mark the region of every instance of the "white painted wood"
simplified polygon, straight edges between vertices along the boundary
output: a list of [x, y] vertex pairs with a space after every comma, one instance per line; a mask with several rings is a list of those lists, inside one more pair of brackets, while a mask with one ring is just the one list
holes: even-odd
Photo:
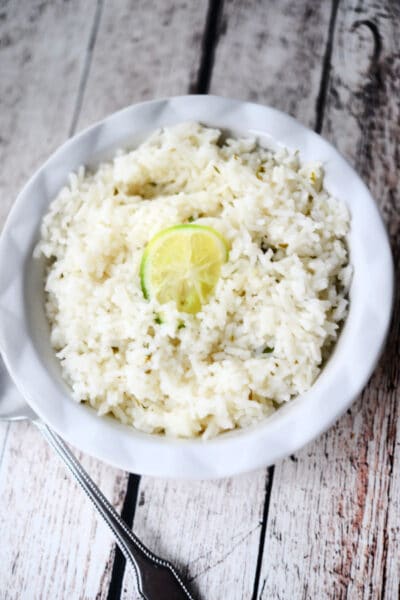
[[[104, 7], [85, 90], [81, 114], [77, 124], [80, 128], [132, 103], [156, 97], [186, 93], [196, 76], [201, 48], [201, 40], [207, 13], [207, 2], [203, 1], [198, 3], [182, 2], [178, 5], [173, 2], [148, 2], [143, 0], [136, 3], [134, 9], [130, 0], [120, 0], [117, 12], [114, 3], [108, 2]], [[162, 515], [163, 521], [162, 535], [176, 540], [175, 517], [167, 510], [160, 512], [159, 507], [165, 494], [166, 481], [151, 480], [152, 489], [151, 504], [155, 509], [158, 518]], [[131, 570], [127, 569], [123, 583], [124, 597], [137, 598], [135, 581]], [[135, 526], [135, 532], [147, 543], [152, 544], [152, 530], [147, 531], [147, 521], [144, 527]], [[186, 557], [184, 547], [180, 556], [172, 555], [168, 546], [162, 555], [180, 564]], [[193, 526], [193, 518], [188, 521]], [[183, 503], [178, 500], [178, 507]]]
[[91, 0], [83, 8], [78, 0], [73, 0], [68, 4], [61, 2], [42, 2], [36, 0], [28, 2], [6, 2], [1, 4], [0, 13], [0, 164], [0, 225], [21, 187], [40, 164], [67, 136], [73, 113], [95, 9], [95, 2]]
[[[140, 500], [136, 512], [134, 526], [135, 531], [151, 549], [182, 567], [183, 575], [188, 572], [193, 588], [199, 590], [205, 598], [220, 598], [225, 592], [232, 600], [249, 596], [252, 591], [260, 531], [260, 522], [264, 496], [265, 476], [262, 472], [258, 477], [224, 481], [182, 484], [143, 478], [140, 489]], [[87, 87], [88, 97], [98, 97], [103, 84], [102, 75], [105, 68], [114, 69], [116, 60], [120, 58], [123, 65], [117, 75], [122, 83], [115, 86], [121, 96], [118, 102], [113, 97], [112, 93], [104, 93], [106, 105], [98, 104], [95, 117], [92, 111], [83, 106], [83, 117], [100, 118], [105, 114], [134, 100], [161, 95], [184, 93], [188, 90], [197, 68], [200, 45], [200, 33], [205, 20], [205, 2], [200, 20], [198, 8], [190, 14], [186, 13], [186, 30], [181, 30], [181, 15], [174, 12], [169, 26], [181, 31], [174, 44], [160, 44], [160, 66], [155, 70], [154, 49], [150, 65], [144, 53], [138, 76], [129, 83], [128, 76], [132, 67], [131, 61], [125, 57], [134, 56], [141, 40], [137, 40], [133, 46], [124, 47], [118, 56], [108, 56], [105, 50], [106, 44], [102, 43], [103, 32], [123, 32], [129, 37], [129, 21], [124, 10], [117, 14], [104, 12]], [[136, 591], [132, 573], [128, 569], [123, 584], [123, 598], [136, 598]], [[155, 39], [163, 40], [166, 18], [157, 13], [160, 30], [153, 33]], [[139, 26], [139, 30], [144, 30], [151, 16], [142, 6], [139, 14], [143, 21]], [[188, 52], [182, 53], [178, 50], [183, 45], [188, 48]], [[186, 61], [183, 69], [182, 60]], [[194, 37], [196, 46], [192, 42]]]
[[[6, 446], [0, 472], [0, 528], [1, 532], [0, 557], [0, 597], [25, 600], [48, 598], [94, 598], [102, 588], [103, 578], [108, 580], [110, 554], [113, 540], [111, 535], [94, 512], [92, 506], [71, 478], [61, 461], [51, 448], [43, 441], [39, 432], [32, 426], [20, 423], [12, 426]], [[115, 493], [122, 482], [117, 479], [115, 470], [85, 456], [79, 456], [84, 465], [114, 504], [120, 509], [122, 498]]]
[[327, 38], [330, 13], [330, 2], [316, 2], [309, 0], [294, 3], [289, 0], [268, 2], [225, 0], [220, 37], [216, 52], [210, 92], [271, 105], [291, 114], [308, 126], [314, 127], [315, 115], [315, 105], [319, 89], [322, 64]]
[[[29, 3], [8, 2], [0, 11], [0, 219], [5, 215], [23, 181], [66, 136], [76, 116], [78, 129], [131, 102], [171, 94], [186, 93], [196, 76], [208, 2], [136, 1], [44, 2], [33, 0]], [[362, 399], [325, 436], [275, 469], [258, 598], [264, 600], [398, 598], [400, 578], [400, 479], [398, 417], [398, 358], [399, 320], [397, 314], [391, 344]], [[77, 598], [107, 598], [113, 555], [111, 538], [57, 458], [31, 426], [13, 424], [7, 438], [0, 427], [0, 447], [6, 438], [0, 471], [0, 598], [18, 599]], [[327, 94], [323, 133], [333, 141], [363, 173], [384, 210], [399, 262], [399, 155], [399, 43], [395, 28], [400, 16], [396, 4], [343, 0], [339, 5], [333, 45], [331, 83]], [[233, 600], [252, 597], [263, 507], [266, 473], [261, 471], [246, 476], [214, 482], [179, 482], [142, 478], [133, 528], [149, 547], [177, 564], [203, 599]], [[211, 83], [211, 92], [272, 104], [295, 115], [307, 125], [314, 126], [332, 2], [266, 2], [225, 0], [221, 31]], [[117, 508], [121, 508], [126, 487], [126, 475], [79, 454], [87, 469]], [[122, 598], [137, 598], [130, 570], [124, 578]], [[373, 63], [375, 23], [382, 41], [382, 52]], [[92, 34], [96, 15], [100, 17], [97, 38]], [[86, 51], [92, 39], [93, 51]]]
[[[61, 13], [58, 5], [38, 9], [37, 25], [26, 45], [41, 57], [40, 65], [28, 73], [24, 89], [32, 87], [32, 101], [46, 117], [46, 122], [40, 121], [32, 137], [47, 136], [49, 146], [43, 148], [46, 154], [66, 137], [75, 117], [76, 106], [82, 101], [82, 111], [77, 115], [79, 128], [129, 103], [155, 95], [178, 94], [187, 90], [197, 70], [202, 31], [205, 23], [207, 3], [192, 4], [134, 3], [120, 0], [117, 11], [113, 2], [106, 2], [100, 13], [100, 28], [96, 39], [92, 30], [96, 15], [96, 3], [74, 4], [70, 8], [75, 20], [68, 25], [72, 15]], [[74, 486], [57, 457], [50, 451], [35, 430], [27, 426], [13, 425], [8, 438], [0, 471], [0, 527], [4, 543], [0, 548], [0, 598], [6, 589], [8, 598], [106, 598], [114, 555], [112, 539], [81, 491]], [[126, 487], [127, 475], [79, 454], [90, 473], [117, 508], [121, 509]], [[43, 158], [33, 151], [35, 147], [29, 139], [13, 165], [20, 179], [13, 196], [25, 177], [25, 172], [19, 175], [17, 167], [33, 170]], [[45, 30], [52, 29], [52, 36], [63, 49], [56, 64], [48, 50]], [[25, 124], [19, 125], [21, 131], [30, 124], [28, 108], [25, 104], [20, 108], [22, 115], [5, 112], [8, 118], [25, 119]], [[46, 98], [56, 88], [60, 96], [54, 100], [53, 112], [47, 107]], [[29, 17], [22, 9], [15, 15], [16, 29]], [[4, 58], [4, 63], [11, 74], [17, 59], [12, 55]], [[59, 109], [64, 120], [56, 127], [53, 121]], [[95, 54], [85, 52], [90, 43], [95, 43]], [[74, 64], [69, 53], [70, 42], [77, 59]], [[32, 458], [28, 463], [23, 448], [28, 448]], [[18, 83], [11, 78], [8, 86], [12, 91]], [[16, 525], [10, 517], [10, 513], [20, 515]], [[8, 35], [9, 28], [8, 15], [3, 27]], [[182, 44], [188, 45], [189, 51], [180, 52]], [[10, 138], [8, 152], [15, 152]], [[29, 163], [32, 153], [38, 162]], [[69, 98], [68, 112], [63, 104]], [[65, 76], [65, 80], [59, 82], [59, 74]], [[90, 76], [84, 81], [85, 70]]]
[[[134, 528], [154, 551], [174, 559], [193, 582], [200, 597], [209, 600], [252, 598], [255, 578], [260, 535], [260, 523], [264, 505], [266, 472], [262, 470], [242, 477], [215, 482], [181, 484], [142, 478], [140, 492], [145, 500], [144, 506], [138, 506], [135, 515]], [[254, 96], [255, 86], [259, 84], [261, 72], [268, 70], [271, 57], [276, 55], [281, 63], [299, 60], [296, 68], [300, 69], [306, 81], [320, 81], [321, 61], [318, 57], [303, 64], [305, 57], [297, 59], [292, 47], [281, 49], [275, 35], [265, 37], [265, 25], [267, 21], [278, 22], [293, 42], [302, 46], [305, 54], [309, 45], [315, 45], [327, 35], [329, 16], [322, 8], [314, 18], [314, 25], [304, 38], [304, 27], [297, 26], [296, 20], [301, 10], [291, 8], [290, 2], [275, 4], [254, 2], [235, 2], [226, 4], [222, 20], [224, 33], [220, 38], [216, 53], [211, 88], [213, 93], [239, 97], [278, 104], [280, 99], [278, 86], [272, 87], [259, 96]], [[307, 98], [302, 97], [302, 117], [305, 122], [313, 122], [315, 101], [318, 94], [318, 85], [307, 90]], [[131, 598], [133, 586], [128, 574], [124, 582], [124, 600]], [[248, 40], [261, 39], [259, 47], [251, 45]], [[258, 73], [249, 67], [254, 61], [258, 66]], [[284, 81], [293, 84], [293, 73]], [[322, 42], [318, 53], [323, 56], [324, 46]], [[200, 565], [195, 559], [199, 554], [202, 558]], [[281, 7], [287, 15], [281, 18]], [[303, 36], [303, 42], [299, 41], [298, 36]]]
[[[187, 482], [171, 481], [142, 478], [138, 505], [135, 513], [134, 530], [150, 548], [161, 556], [166, 556], [177, 565], [198, 597], [213, 600], [224, 598], [238, 600], [251, 597], [259, 545], [265, 486], [265, 470], [257, 473], [216, 481]], [[126, 600], [132, 598], [132, 582], [129, 574], [125, 580], [122, 598]]]
[[139, 101], [187, 93], [197, 74], [203, 29], [205, 25], [208, 4], [207, 0], [192, 2], [188, 0], [177, 2], [170, 0], [118, 0], [117, 4], [109, 0], [105, 4], [99, 30], [84, 96], [84, 100], [79, 121], [79, 128], [102, 118], [119, 109]]
[[[107, 530], [98, 520], [86, 498], [69, 477], [59, 459], [33, 427], [25, 424], [12, 424], [3, 449], [4, 433], [0, 439], [0, 533], [0, 597], [21, 600], [56, 598], [95, 598], [100, 589], [106, 591], [113, 545]], [[22, 184], [54, 148], [66, 139], [71, 125], [96, 10], [96, 2], [35, 2], [10, 2], [0, 4], [0, 159], [0, 217], [2, 221]], [[88, 470], [106, 493], [120, 508], [122, 497], [119, 492], [125, 485], [125, 475], [85, 456], [84, 462]]]
[[[265, 473], [261, 472], [256, 476], [218, 482], [180, 483], [143, 478], [140, 487], [140, 501], [135, 513], [134, 530], [152, 550], [181, 566], [183, 574], [187, 573], [194, 587], [206, 598], [220, 598], [228, 595], [232, 600], [249, 597], [252, 593], [260, 533], [260, 521], [264, 503]], [[138, 31], [147, 30], [147, 23], [152, 23], [154, 39], [163, 41], [153, 51], [150, 64], [147, 52], [141, 55], [144, 63], [132, 65], [130, 57], [136, 56], [143, 42], [143, 33], [137, 34], [139, 38], [131, 40], [130, 22], [124, 9], [117, 13], [105, 7], [94, 53], [82, 113], [82, 119], [96, 119], [130, 102], [161, 95], [186, 93], [197, 70], [201, 38], [200, 34], [205, 22], [206, 3], [201, 3], [202, 14], [198, 5], [191, 4], [184, 14], [173, 10], [171, 21], [167, 19], [170, 8], [157, 12], [157, 22], [143, 3], [138, 14]], [[132, 573], [128, 569], [123, 584], [123, 598], [137, 598]], [[108, 54], [106, 50], [115, 31], [125, 40], [119, 54]], [[103, 77], [105, 70], [112, 72], [117, 68], [116, 81], [109, 93], [103, 86], [111, 85]], [[180, 31], [179, 35], [165, 43], [165, 27]], [[96, 98], [97, 104], [92, 107], [85, 106], [86, 98]], [[129, 75], [132, 69], [138, 74], [130, 80]], [[181, 47], [187, 50], [182, 54]]]
[[[264, 553], [260, 598], [321, 599], [339, 598], [367, 600], [373, 598], [395, 599], [399, 596], [400, 568], [399, 492], [400, 488], [398, 410], [399, 386], [399, 317], [397, 304], [391, 339], [379, 367], [358, 402], [328, 433], [299, 453], [295, 460], [287, 460], [276, 466]], [[400, 14], [392, 3], [357, 2], [348, 0], [339, 4], [333, 44], [332, 69], [326, 102], [323, 134], [337, 146], [362, 173], [386, 216], [398, 265], [399, 249], [399, 157], [396, 151], [400, 137], [399, 81], [400, 49], [396, 27]]]

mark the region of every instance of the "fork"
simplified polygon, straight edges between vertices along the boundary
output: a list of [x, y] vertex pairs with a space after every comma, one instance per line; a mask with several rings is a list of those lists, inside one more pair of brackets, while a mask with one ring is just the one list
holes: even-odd
[[138, 592], [143, 600], [159, 600], [164, 597], [170, 600], [194, 600], [174, 566], [169, 562], [157, 556], [148, 549], [127, 526], [61, 438], [39, 418], [19, 394], [8, 373], [0, 354], [0, 421], [7, 421], [27, 420], [33, 423], [40, 431], [47, 441], [56, 451], [91, 501], [98, 512], [112, 531], [119, 546], [128, 563], [133, 567]]

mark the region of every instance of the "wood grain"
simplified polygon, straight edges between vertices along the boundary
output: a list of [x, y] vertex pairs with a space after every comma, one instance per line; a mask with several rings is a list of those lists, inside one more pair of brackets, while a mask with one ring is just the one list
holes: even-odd
[[[113, 539], [111, 535], [94, 513], [92, 506], [73, 481], [52, 449], [44, 443], [38, 431], [32, 426], [25, 424], [12, 425], [2, 462], [0, 474], [2, 542], [0, 546], [0, 597], [9, 599], [76, 598], [95, 598], [102, 586], [104, 576], [109, 574], [109, 563]], [[120, 486], [116, 471], [99, 462], [84, 456], [79, 456], [85, 467], [119, 510], [124, 496], [115, 494]]]
[[[140, 488], [140, 499], [135, 514], [134, 529], [150, 548], [180, 565], [192, 581], [192, 585], [208, 598], [220, 598], [222, 594], [233, 593], [232, 599], [248, 596], [252, 591], [260, 528], [260, 519], [263, 508], [265, 476], [262, 472], [258, 478], [231, 480], [222, 482], [181, 484], [142, 477]], [[205, 22], [207, 3], [201, 3], [202, 14], [192, 5], [182, 13], [172, 12], [171, 21], [159, 15], [157, 22], [153, 27], [160, 27], [152, 39], [165, 39], [165, 27], [173, 27], [181, 31], [174, 44], [160, 44], [160, 57], [154, 57], [154, 48], [151, 65], [142, 50], [143, 64], [134, 64], [135, 77], [126, 85], [132, 64], [122, 55], [110, 56], [104, 51], [111, 35], [119, 35], [127, 26], [126, 12], [123, 8], [119, 14], [105, 10], [100, 28], [87, 87], [88, 98], [98, 98], [104, 84], [102, 74], [105, 68], [112, 69], [116, 60], [121, 59], [123, 69], [116, 76], [120, 81], [112, 95], [104, 90], [104, 104], [91, 109], [84, 107], [81, 114], [94, 116], [93, 110], [97, 111], [96, 118], [131, 101], [158, 95], [185, 93], [191, 87], [198, 68], [202, 30]], [[131, 572], [127, 570], [123, 584], [123, 598], [137, 597]], [[124, 48], [124, 55], [135, 56], [143, 46], [142, 33], [131, 39], [129, 49]], [[141, 7], [139, 32], [145, 30], [149, 17], [147, 5]], [[239, 513], [241, 522], [240, 527], [235, 524]], [[189, 50], [180, 54], [182, 44]], [[185, 30], [181, 26], [183, 14], [185, 19]], [[235, 592], [230, 588], [235, 581]], [[170, 9], [165, 9], [168, 16]]]
[[194, 3], [189, 0], [181, 0], [177, 2], [170, 0], [118, 0], [118, 11], [114, 2], [109, 1], [105, 3], [86, 88], [81, 114], [79, 120], [79, 127], [94, 122], [117, 110], [133, 103], [160, 97], [185, 94], [196, 77], [201, 47], [202, 33], [205, 25], [208, 2], [204, 0]]
[[[206, 20], [208, 3], [204, 1], [198, 3], [184, 2], [177, 3], [160, 1], [156, 2], [120, 0], [117, 12], [113, 2], [105, 3], [84, 94], [81, 114], [77, 125], [81, 127], [131, 103], [156, 97], [186, 93], [195, 79], [199, 63], [202, 35]], [[151, 502], [160, 517], [160, 501], [165, 495], [166, 482], [151, 481]], [[152, 530], [148, 531], [147, 522], [141, 527], [140, 517], [135, 516], [134, 529], [151, 548], [154, 537]], [[168, 538], [176, 525], [175, 518], [166, 507], [163, 513], [163, 531]], [[132, 573], [128, 569], [125, 582], [119, 582], [125, 589], [125, 594], [132, 598], [136, 597], [136, 587]], [[175, 501], [179, 507], [187, 500], [187, 489], [181, 497], [175, 493]], [[177, 551], [172, 557], [168, 546], [159, 553], [170, 559], [175, 558]], [[184, 560], [186, 547], [177, 546], [181, 553], [178, 563]], [[159, 547], [152, 548], [157, 552]], [[174, 532], [172, 538], [177, 538]]]
[[[95, 516], [89, 503], [65, 472], [57, 457], [47, 446], [32, 426], [12, 424], [9, 431], [1, 456], [0, 473], [0, 597], [13, 599], [72, 598], [94, 598], [102, 586], [113, 546], [111, 537]], [[84, 71], [85, 61], [97, 7], [95, 2], [81, 3], [75, 0], [69, 3], [59, 2], [2, 3], [0, 14], [0, 61], [1, 65], [0, 92], [0, 155], [2, 167], [0, 175], [0, 212], [2, 220], [23, 183], [55, 147], [65, 140], [70, 129]], [[85, 466], [117, 506], [121, 507], [121, 473], [84, 456]]]
[[[208, 84], [211, 75], [211, 92], [270, 104], [293, 114], [306, 125], [319, 128], [345, 154], [368, 182], [381, 207], [390, 232], [396, 265], [400, 262], [399, 208], [400, 74], [400, 48], [397, 30], [400, 17], [399, 2], [386, 0], [279, 1], [225, 0], [221, 17], [204, 37], [208, 2], [148, 0], [48, 1], [33, 0], [29, 3], [0, 2], [0, 174], [0, 221], [4, 218], [20, 186], [46, 156], [74, 130], [84, 126], [129, 103], [153, 97], [184, 93], [197, 87], [200, 59], [207, 71], [201, 79]], [[264, 470], [237, 478], [211, 482], [180, 482], [141, 478], [133, 528], [150, 548], [176, 563], [201, 598], [221, 600], [374, 599], [394, 600], [400, 596], [400, 512], [399, 355], [399, 302], [397, 298], [391, 336], [381, 363], [359, 401], [328, 433], [302, 451], [277, 465], [272, 480]], [[107, 598], [114, 556], [112, 540], [62, 466], [32, 427], [23, 424], [0, 427], [0, 599]], [[127, 475], [79, 454], [85, 466], [117, 508], [121, 511], [127, 487]], [[129, 569], [120, 584], [123, 598], [138, 599]], [[215, 51], [205, 56], [203, 42], [216, 43]], [[261, 522], [268, 512], [264, 540]], [[216, 18], [222, 3], [217, 2]]]
[[[215, 600], [226, 598], [237, 600], [253, 596], [264, 506], [267, 472], [263, 470], [243, 477], [220, 481], [184, 484], [142, 478], [139, 493], [147, 501], [142, 507], [139, 503], [135, 513], [134, 530], [139, 532], [153, 550], [174, 559], [193, 582], [200, 597]], [[254, 1], [244, 4], [239, 2], [225, 3], [221, 21], [222, 31], [219, 35], [211, 81], [211, 92], [255, 99], [252, 90], [260, 79], [253, 69], [250, 73], [247, 66], [256, 60], [260, 72], [268, 72], [271, 55], [276, 55], [282, 63], [297, 60], [306, 81], [319, 81], [329, 22], [329, 11], [321, 10], [314, 14], [311, 1], [308, 7], [313, 14], [313, 27], [308, 28], [306, 37], [302, 27], [298, 26], [296, 32], [290, 33], [301, 11], [292, 8], [290, 3], [268, 4]], [[289, 44], [287, 56], [279, 55], [277, 38], [262, 37], [268, 22], [275, 22], [280, 19], [280, 27], [287, 27], [291, 43], [299, 44], [298, 36], [304, 36], [304, 53], [309, 45], [314, 59], [304, 64], [304, 58], [298, 57]], [[319, 87], [308, 88], [308, 103], [302, 97], [305, 123], [315, 118], [314, 109]], [[123, 598], [132, 597], [133, 589], [132, 579], [129, 572], [125, 576]], [[270, 87], [275, 95], [269, 99], [263, 95], [257, 96], [256, 100], [278, 104], [280, 97], [277, 87]], [[248, 40], [261, 38], [261, 48], [249, 45]], [[196, 558], [199, 554], [203, 557], [200, 566]], [[280, 16], [283, 7], [284, 18]], [[302, 10], [307, 13], [307, 6]]]
[[[333, 431], [296, 457], [283, 462], [275, 470], [260, 586], [260, 597], [289, 599], [325, 597], [372, 598], [383, 592], [386, 598], [398, 597], [399, 566], [398, 501], [399, 478], [393, 465], [398, 459], [395, 400], [398, 395], [398, 380], [392, 366], [389, 386], [381, 367], [363, 401], [364, 408], [360, 416], [361, 403], [355, 406], [354, 413], [346, 416]], [[287, 111], [311, 126], [318, 123], [317, 107], [326, 111], [324, 133], [350, 158], [368, 179], [386, 214], [398, 255], [398, 212], [396, 148], [398, 132], [391, 138], [394, 124], [398, 127], [398, 51], [393, 33], [395, 18], [393, 10], [365, 9], [347, 4], [340, 6], [336, 29], [342, 35], [333, 39], [333, 69], [325, 107], [320, 103], [323, 71], [316, 69], [312, 78], [304, 73], [311, 63], [323, 67], [331, 9], [328, 3], [279, 6], [279, 10], [271, 3], [256, 7], [260, 12], [255, 16], [246, 11], [241, 3], [228, 3], [211, 86], [212, 91], [262, 101]], [[374, 22], [385, 29], [379, 34], [387, 45], [383, 71], [390, 66], [388, 82], [391, 86], [377, 103], [374, 97], [380, 80], [372, 61], [378, 52]], [[386, 366], [399, 364], [394, 348], [399, 336], [397, 324], [392, 335], [392, 346], [387, 355]], [[375, 143], [379, 146], [380, 158], [374, 169], [370, 159], [364, 166], [362, 157], [375, 156], [372, 148]], [[269, 23], [277, 25], [266, 33], [257, 30], [255, 23]], [[228, 57], [241, 77], [223, 78], [229, 71]], [[261, 39], [262, 43], [251, 45], [243, 52], [242, 39]], [[304, 31], [314, 31], [314, 43], [303, 38]], [[365, 124], [364, 120], [371, 103], [375, 109]], [[375, 171], [382, 181], [374, 190]], [[377, 114], [385, 107], [379, 119], [381, 126], [376, 132]], [[369, 130], [375, 133], [366, 142]], [[259, 60], [259, 55], [266, 56], [265, 63]], [[383, 194], [389, 178], [390, 188]], [[378, 404], [381, 414], [374, 412]], [[321, 12], [316, 23], [318, 7]], [[225, 62], [217, 63], [226, 55]], [[364, 445], [369, 440], [368, 452]]]
[[[252, 100], [271, 105], [294, 115], [306, 125], [313, 127], [316, 121], [316, 108], [320, 92], [324, 58], [328, 41], [331, 11], [329, 3], [316, 3], [312, 2], [294, 3], [290, 2], [264, 3], [252, 2], [250, 7], [238, 1], [226, 2], [223, 16], [219, 42], [215, 54], [215, 61], [211, 83], [211, 92]], [[275, 561], [272, 567], [272, 558], [264, 552], [261, 574], [255, 573], [254, 598], [258, 597], [259, 585], [263, 583], [266, 573], [270, 573], [273, 580], [276, 569]], [[279, 508], [269, 505], [268, 523]], [[282, 593], [280, 597], [272, 594], [268, 598], [284, 598], [290, 600], [296, 596]], [[283, 579], [280, 571], [279, 580]], [[276, 488], [273, 482], [272, 491]], [[257, 578], [261, 576], [261, 583]]]
[[53, 150], [65, 140], [69, 130], [83, 68], [83, 61], [95, 12], [95, 4], [92, 0], [82, 8], [78, 0], [74, 0], [66, 5], [62, 1], [50, 2], [35, 0], [28, 3], [10, 1], [0, 3], [0, 62], [1, 66], [0, 89], [0, 161], [2, 167], [0, 171], [0, 224], [24, 182]]
[[[3, 554], [0, 549], [0, 598], [4, 587], [8, 598], [51, 598], [56, 597], [107, 598], [114, 556], [112, 539], [81, 492], [73, 486], [56, 457], [49, 452], [45, 444], [31, 427], [12, 426], [0, 468], [0, 499], [2, 515], [1, 529], [6, 533]], [[207, 3], [140, 2], [121, 1], [116, 12], [114, 2], [97, 3], [91, 2], [84, 6], [74, 4], [76, 35], [81, 44], [73, 50], [81, 58], [76, 71], [71, 70], [70, 79], [64, 82], [58, 93], [71, 98], [71, 106], [63, 128], [59, 131], [47, 116], [57, 136], [54, 143], [52, 129], [46, 131], [51, 143], [58, 144], [76, 127], [81, 128], [123, 106], [155, 95], [185, 93], [197, 71], [202, 33], [206, 17]], [[49, 22], [48, 11], [54, 9], [44, 5], [39, 11], [40, 22], [34, 38], [28, 42], [41, 55], [46, 54], [48, 64], [42, 62], [39, 69], [30, 73], [36, 83], [32, 94], [41, 110], [46, 106], [47, 88], [59, 80], [55, 69], [64, 74], [63, 60], [70, 61], [67, 51], [54, 65], [50, 53], [43, 51], [46, 44], [43, 28], [51, 28], [55, 39], [60, 38], [63, 48], [71, 42], [70, 31], [64, 26], [68, 15], [55, 13], [56, 23]], [[121, 509], [127, 487], [128, 475], [79, 454], [87, 468], [117, 508]], [[17, 507], [20, 522], [17, 528], [9, 517], [10, 502]], [[19, 161], [25, 165], [25, 157], [33, 153], [33, 144], [26, 142], [25, 153], [20, 153]], [[27, 468], [24, 447], [29, 447], [35, 459]], [[15, 17], [19, 26], [28, 16], [23, 12]], [[10, 72], [15, 58], [6, 56], [3, 62], [11, 61]], [[63, 106], [61, 102], [54, 101], [55, 112]], [[187, 45], [190, 51], [180, 52], [181, 44]], [[46, 519], [52, 523], [51, 531], [45, 527]], [[33, 551], [41, 558], [37, 561], [31, 559]], [[188, 25], [187, 30], [182, 30], [183, 19]], [[42, 68], [48, 81], [41, 78]], [[57, 489], [66, 476], [66, 484]], [[40, 573], [35, 576], [33, 571], [39, 568]], [[29, 490], [30, 503], [25, 500]], [[76, 546], [76, 554], [70, 552]]]
[[[316, 598], [365, 599], [383, 598], [391, 600], [399, 597], [400, 564], [399, 505], [399, 438], [398, 425], [399, 373], [399, 315], [397, 303], [389, 344], [379, 366], [358, 402], [328, 433], [290, 460], [283, 461], [275, 470], [261, 581], [261, 598], [312, 599]], [[334, 40], [322, 133], [341, 150], [365, 178], [382, 209], [390, 231], [396, 264], [399, 258], [399, 197], [398, 188], [400, 123], [399, 119], [400, 65], [400, 47], [395, 25], [400, 16], [398, 3], [346, 2], [339, 3], [334, 33]]]
[[[142, 478], [139, 493], [139, 500], [135, 515], [134, 530], [155, 552], [168, 557], [178, 566], [198, 598], [210, 600], [250, 598], [252, 594], [260, 534], [265, 486], [265, 474], [261, 472], [223, 480], [187, 482]], [[122, 599], [134, 598], [131, 573], [127, 572], [125, 579]]]
[[315, 120], [315, 110], [320, 84], [322, 65], [327, 40], [330, 14], [330, 3], [308, 1], [296, 2], [285, 1], [259, 2], [252, 0], [244, 3], [239, 0], [226, 0], [219, 35], [219, 41], [216, 52], [210, 91], [217, 94], [268, 104], [291, 114], [307, 125], [313, 127]]

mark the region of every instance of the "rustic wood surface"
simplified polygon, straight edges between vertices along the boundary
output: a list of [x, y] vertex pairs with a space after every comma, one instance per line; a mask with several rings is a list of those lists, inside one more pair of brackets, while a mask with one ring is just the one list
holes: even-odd
[[[334, 143], [365, 178], [380, 206], [390, 233], [396, 266], [400, 258], [399, 214], [400, 130], [400, 5], [398, 0], [244, 1], [102, 0], [70, 1], [4, 0], [0, 4], [0, 217], [3, 221], [22, 184], [50, 152], [75, 131], [121, 107], [140, 100], [188, 92], [213, 93], [258, 101], [287, 111]], [[176, 562], [201, 600], [399, 599], [400, 595], [400, 538], [399, 319], [397, 300], [391, 335], [380, 364], [361, 397], [331, 430], [297, 454], [270, 468], [239, 477], [210, 482], [179, 482], [129, 475], [78, 453], [87, 470], [149, 548]], [[27, 424], [0, 425], [0, 599], [138, 599], [133, 578], [102, 522], [36, 430]]]

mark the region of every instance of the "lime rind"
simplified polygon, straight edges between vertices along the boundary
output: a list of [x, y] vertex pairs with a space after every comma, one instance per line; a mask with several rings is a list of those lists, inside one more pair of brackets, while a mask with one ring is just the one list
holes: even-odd
[[[221, 265], [229, 259], [229, 245], [223, 236], [213, 228], [205, 225], [193, 224], [180, 224], [168, 228], [159, 232], [149, 241], [143, 254], [139, 272], [141, 287], [144, 298], [149, 300], [153, 297], [162, 296], [159, 290], [169, 287], [171, 291], [170, 296], [174, 296], [178, 309], [182, 312], [194, 314], [199, 311], [215, 287]], [[192, 264], [185, 265], [190, 269], [195, 267], [198, 278], [194, 277], [189, 280], [184, 278], [179, 281], [179, 273], [184, 272], [184, 261], [182, 256], [179, 252], [180, 247], [184, 248], [185, 244], [179, 238], [171, 240], [172, 244], [175, 240], [177, 259], [163, 265], [170, 273], [174, 271], [174, 264], [178, 275], [176, 285], [168, 279], [157, 287], [157, 291], [153, 293], [151, 284], [152, 272], [151, 268], [157, 260], [162, 262], [164, 258], [162, 254], [157, 257], [157, 253], [169, 237], [174, 238], [177, 232], [190, 236], [197, 232], [209, 235], [213, 242], [218, 241], [214, 262], [203, 262], [198, 255]], [[214, 270], [207, 273], [208, 264]], [[205, 256], [210, 261], [210, 257]]]

